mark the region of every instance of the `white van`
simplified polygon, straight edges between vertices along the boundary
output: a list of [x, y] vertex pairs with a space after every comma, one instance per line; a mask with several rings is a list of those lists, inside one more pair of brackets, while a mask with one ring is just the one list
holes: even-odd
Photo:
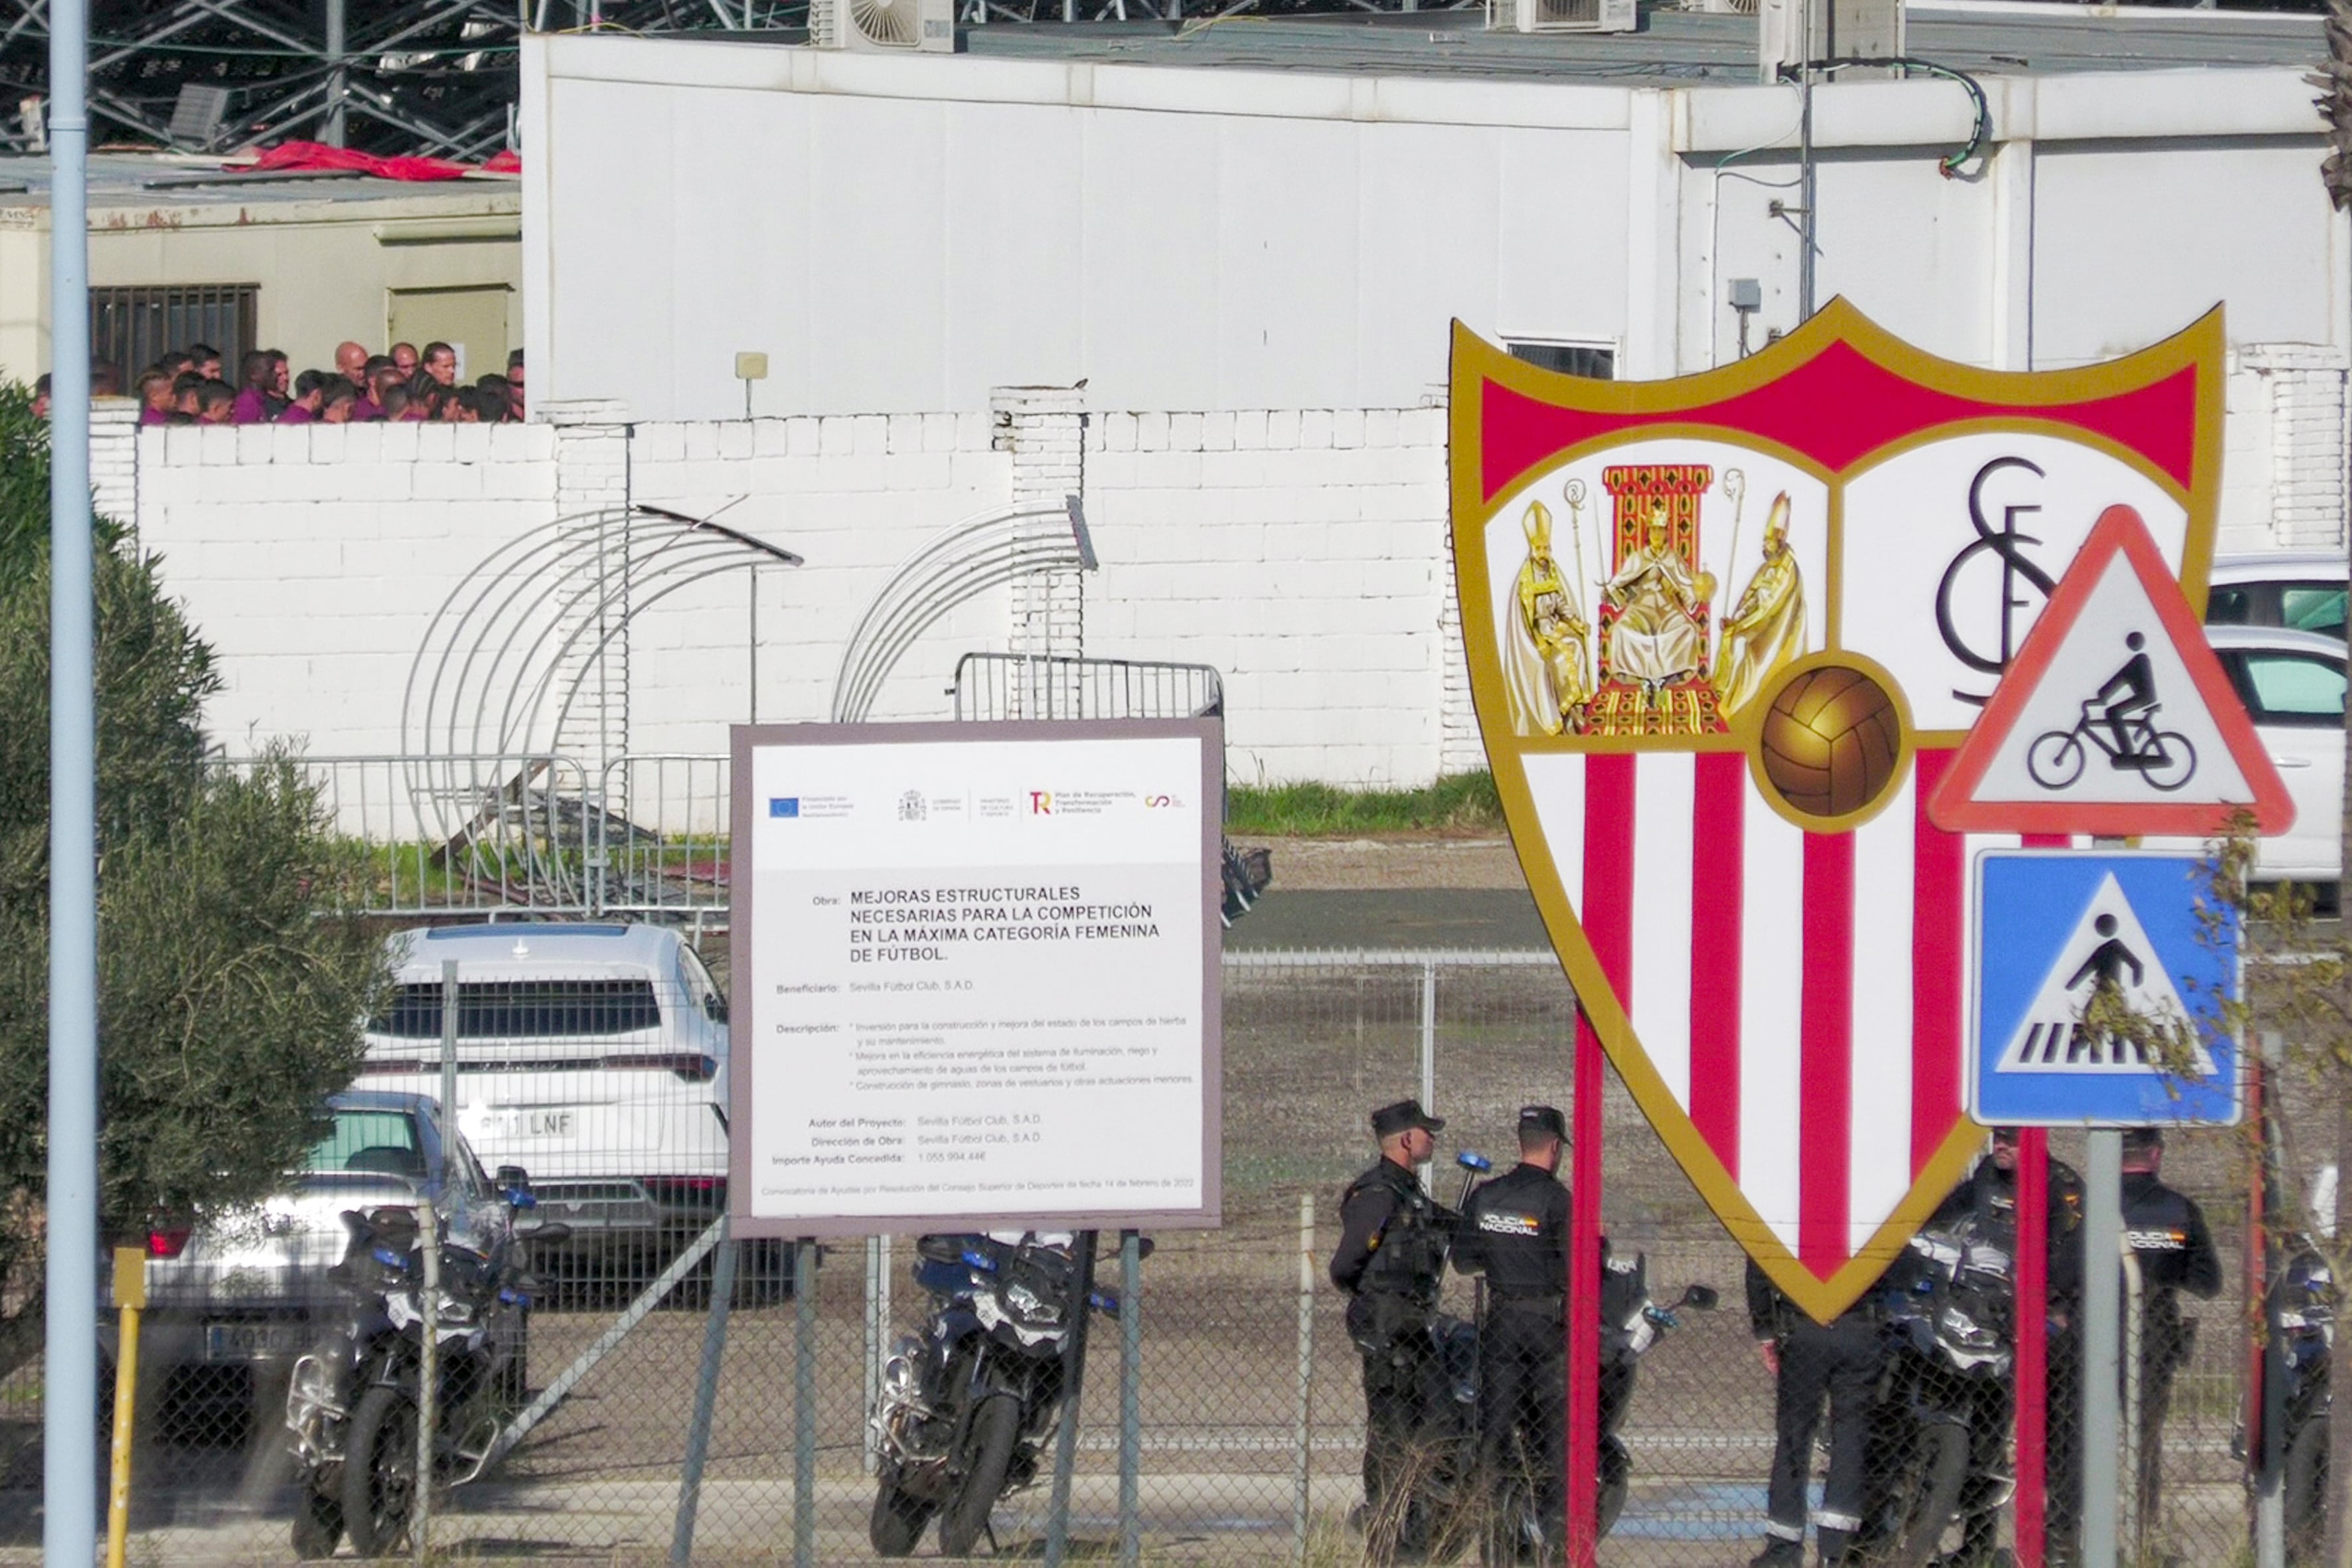
[[606, 1258], [640, 1280], [721, 1213], [725, 1203], [729, 1033], [725, 1001], [696, 952], [673, 929], [653, 926], [513, 921], [404, 931], [391, 936], [397, 987], [386, 1014], [370, 1022], [359, 1088], [439, 1095], [445, 963], [458, 963], [456, 1121], [484, 1163], [528, 1169], [541, 1215], [572, 1226], [566, 1255]]

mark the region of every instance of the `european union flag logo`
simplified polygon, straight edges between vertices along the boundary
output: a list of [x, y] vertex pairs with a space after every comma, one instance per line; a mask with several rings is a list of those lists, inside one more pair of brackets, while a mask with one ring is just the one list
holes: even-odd
[[797, 818], [800, 814], [800, 797], [771, 797], [769, 803], [769, 814], [772, 818]]

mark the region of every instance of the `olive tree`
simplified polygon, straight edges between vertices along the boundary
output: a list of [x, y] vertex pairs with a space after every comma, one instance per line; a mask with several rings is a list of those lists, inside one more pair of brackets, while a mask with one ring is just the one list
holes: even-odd
[[[345, 911], [361, 865], [335, 837], [294, 757], [280, 748], [250, 768], [207, 765], [200, 710], [218, 683], [210, 651], [163, 589], [156, 561], [141, 558], [120, 528], [95, 519], [101, 1226], [110, 1236], [135, 1236], [154, 1219], [186, 1216], [266, 1194], [319, 1131], [322, 1097], [350, 1083], [361, 1053], [360, 1026], [386, 979], [380, 942]], [[47, 433], [21, 387], [0, 387], [0, 1376], [39, 1350], [46, 1143], [49, 710]]]

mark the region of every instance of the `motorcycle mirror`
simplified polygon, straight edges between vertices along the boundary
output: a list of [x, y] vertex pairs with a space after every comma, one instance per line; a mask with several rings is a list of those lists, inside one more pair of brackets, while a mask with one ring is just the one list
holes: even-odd
[[1716, 1310], [1719, 1303], [1718, 1292], [1710, 1286], [1700, 1283], [1692, 1283], [1686, 1287], [1678, 1306], [1706, 1311]]
[[1138, 1241], [1138, 1255], [1139, 1260], [1150, 1258], [1153, 1254], [1156, 1245], [1153, 1239], [1148, 1237], [1139, 1237]]
[[1465, 1150], [1456, 1154], [1455, 1164], [1467, 1171], [1484, 1173], [1492, 1171], [1492, 1161], [1475, 1151]]
[[572, 1234], [572, 1228], [568, 1224], [558, 1221], [548, 1221], [536, 1226], [526, 1232], [521, 1233], [524, 1238], [533, 1242], [551, 1244], [568, 1239]]

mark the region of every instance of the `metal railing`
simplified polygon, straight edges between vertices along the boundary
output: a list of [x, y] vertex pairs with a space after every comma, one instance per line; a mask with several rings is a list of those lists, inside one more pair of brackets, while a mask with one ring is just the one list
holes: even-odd
[[1202, 664], [977, 652], [965, 654], [957, 663], [952, 694], [957, 720], [1162, 718], [1223, 716], [1223, 678], [1213, 667]]

